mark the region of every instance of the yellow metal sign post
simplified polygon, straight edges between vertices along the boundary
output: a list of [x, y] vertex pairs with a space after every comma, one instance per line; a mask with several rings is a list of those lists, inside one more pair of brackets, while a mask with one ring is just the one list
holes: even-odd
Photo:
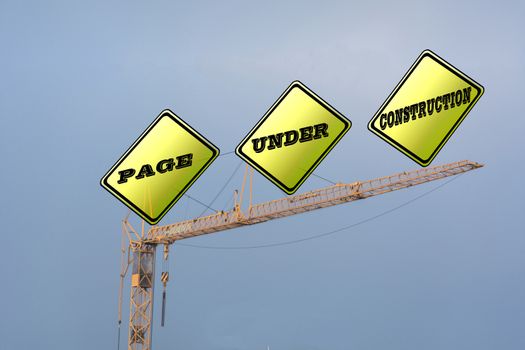
[[314, 170], [343, 136], [351, 128], [351, 122], [299, 81], [294, 81], [285, 91], [237, 147], [235, 153], [288, 194], [293, 194]]
[[461, 123], [484, 92], [483, 87], [431, 51], [426, 49], [418, 58], [368, 124], [368, 129], [421, 165], [428, 166]]
[[156, 224], [189, 188], [213, 161], [219, 154], [219, 149], [169, 110], [164, 110], [133, 144], [101, 180], [102, 186], [150, 224]]

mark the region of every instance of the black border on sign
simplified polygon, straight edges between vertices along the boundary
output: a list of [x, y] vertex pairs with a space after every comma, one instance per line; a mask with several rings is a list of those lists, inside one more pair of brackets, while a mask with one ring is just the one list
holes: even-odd
[[[424, 167], [428, 166], [436, 156], [465, 118], [472, 108], [477, 102], [484, 92], [484, 87], [462, 72], [429, 49], [422, 52], [408, 71], [372, 118], [368, 124], [368, 129], [393, 146], [419, 164]], [[375, 127], [373, 124], [380, 116], [386, 107], [408, 79], [413, 72], [425, 57], [429, 57], [453, 74], [477, 90], [478, 93], [475, 99], [471, 101], [467, 107], [433, 152], [427, 159], [423, 159]]]
[[[164, 109], [159, 115], [138, 138], [115, 164], [103, 177], [100, 182], [101, 186], [107, 190], [125, 204], [132, 210], [148, 222], [153, 225], [159, 222], [163, 217], [180, 198], [202, 174], [206, 169], [218, 156], [220, 151], [216, 146], [203, 136], [198, 133], [188, 125], [179, 117], [169, 109]], [[177, 124], [201, 142], [205, 146], [212, 151], [212, 156], [192, 178], [165, 208], [161, 212], [157, 217], [152, 217], [142, 210], [107, 182], [108, 179], [120, 165], [128, 156], [160, 121], [163, 117], [168, 117]]]
[[[302, 83], [297, 80], [292, 82], [289, 86], [258, 122], [250, 131], [235, 149], [236, 154], [251, 165], [263, 175], [288, 194], [294, 194], [302, 184], [345, 134], [351, 127], [353, 123], [333, 107], [309, 89]], [[294, 88], [298, 88], [323, 107], [344, 124], [343, 130], [337, 135], [329, 146], [319, 157], [298, 181], [294, 186], [290, 187], [287, 186], [252, 159], [243, 152], [242, 149], [252, 136]]]

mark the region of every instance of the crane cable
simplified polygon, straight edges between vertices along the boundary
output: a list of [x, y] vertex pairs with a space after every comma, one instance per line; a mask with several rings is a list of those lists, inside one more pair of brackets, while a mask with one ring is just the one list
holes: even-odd
[[346, 226], [322, 233], [311, 235], [307, 237], [299, 239], [260, 245], [246, 246], [210, 246], [175, 242], [176, 245], [194, 248], [222, 250], [240, 250], [255, 249], [275, 247], [295, 244], [328, 236], [337, 233], [353, 228], [372, 221], [391, 213], [408, 205], [436, 191], [462, 176], [465, 173], [461, 173], [447, 181], [401, 204], [380, 213]]
[[165, 323], [166, 305], [166, 295], [167, 283], [169, 280], [169, 245], [164, 245], [163, 254], [162, 264], [161, 281], [163, 285], [162, 301], [161, 314], [161, 327], [164, 327]]
[[121, 349], [120, 348], [120, 342], [121, 326], [121, 322], [119, 322], [118, 327], [118, 333], [117, 346], [117, 350]]
[[[242, 164], [242, 161], [240, 161], [236, 168], [235, 168], [230, 176], [226, 181], [218, 192], [209, 204], [206, 204], [198, 199], [187, 194], [183, 195], [206, 208], [197, 216], [202, 217], [206, 212], [206, 211], [210, 210], [214, 212], [218, 212], [220, 211], [212, 207], [212, 206], [225, 189], [226, 187], [231, 181], [239, 169]], [[313, 172], [310, 174], [318, 178], [323, 180], [333, 185], [337, 182], [332, 181]], [[219, 155], [223, 156], [235, 153], [235, 151], [232, 151]]]
[[[185, 194], [186, 197], [200, 204], [206, 208], [197, 217], [201, 217], [207, 212], [205, 211], [210, 210], [214, 212], [218, 212], [218, 210], [213, 208], [212, 206], [217, 199], [222, 193], [226, 187], [230, 182], [233, 178], [242, 164], [241, 160], [230, 176], [216, 195], [209, 204], [206, 204], [199, 200], [187, 194]], [[221, 156], [229, 155], [234, 153], [234, 151], [230, 151], [220, 155]]]
[[206, 212], [214, 203], [217, 199], [222, 193], [225, 189], [226, 187], [231, 181], [239, 169], [242, 164], [242, 161], [239, 162], [239, 163], [232, 173], [228, 179], [224, 184], [210, 203], [200, 214], [198, 217], [202, 217]]

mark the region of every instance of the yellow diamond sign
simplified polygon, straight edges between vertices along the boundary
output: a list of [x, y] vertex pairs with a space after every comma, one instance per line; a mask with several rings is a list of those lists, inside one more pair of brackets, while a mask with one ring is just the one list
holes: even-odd
[[164, 110], [123, 155], [101, 180], [102, 186], [150, 224], [156, 224], [189, 188], [213, 161], [219, 154], [218, 148], [169, 110]]
[[421, 165], [428, 166], [461, 123], [483, 93], [483, 87], [431, 51], [425, 49], [368, 124], [368, 129]]
[[299, 81], [294, 81], [285, 91], [237, 147], [235, 153], [256, 169], [285, 192], [291, 194], [295, 192], [314, 170], [343, 136], [351, 128], [351, 122]]

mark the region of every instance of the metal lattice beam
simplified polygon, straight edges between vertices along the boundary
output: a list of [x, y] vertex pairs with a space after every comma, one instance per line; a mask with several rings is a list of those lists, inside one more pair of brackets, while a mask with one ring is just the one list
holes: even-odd
[[155, 270], [155, 258], [156, 246], [147, 244], [136, 245], [132, 243], [131, 248], [133, 256], [132, 266], [129, 325], [128, 344], [128, 350], [151, 350], [151, 336], [153, 309], [153, 297]]
[[216, 213], [211, 215], [163, 226], [153, 226], [148, 232], [144, 242], [151, 244], [170, 244], [178, 240], [230, 229], [246, 225], [250, 225], [335, 205], [362, 199], [459, 174], [482, 167], [484, 165], [471, 161], [466, 160], [458, 162], [429, 167], [401, 173], [366, 181], [347, 184], [338, 184], [304, 193], [249, 206], [246, 212], [241, 211], [240, 205], [236, 205], [234, 209], [230, 211]]

